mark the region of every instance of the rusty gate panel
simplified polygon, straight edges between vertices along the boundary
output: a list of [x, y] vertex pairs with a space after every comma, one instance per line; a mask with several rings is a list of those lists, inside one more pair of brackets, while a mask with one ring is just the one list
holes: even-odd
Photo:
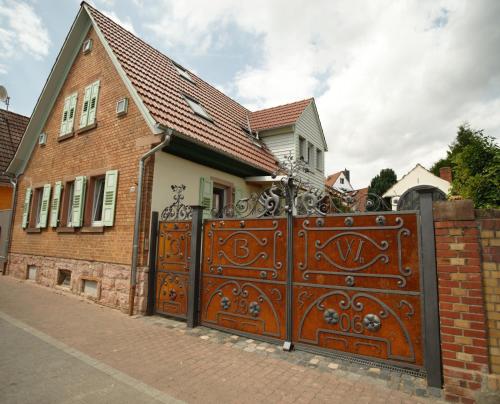
[[191, 221], [181, 221], [169, 222], [165, 221], [159, 223], [156, 273], [156, 288], [155, 311], [158, 313], [182, 318], [186, 318], [188, 306], [189, 268], [191, 241]]
[[227, 330], [233, 330], [252, 335], [278, 339], [283, 339], [286, 332], [285, 318], [286, 314], [286, 218], [275, 218], [273, 219], [253, 219], [247, 220], [231, 219], [204, 221], [204, 231], [201, 296], [201, 322], [206, 325]]
[[378, 214], [356, 214], [351, 216], [341, 215], [321, 217], [294, 217], [293, 313], [293, 339], [295, 343], [321, 348], [333, 349], [356, 355], [376, 358], [419, 367], [423, 365], [422, 340], [421, 282], [420, 275], [418, 221], [417, 213], [382, 213]]

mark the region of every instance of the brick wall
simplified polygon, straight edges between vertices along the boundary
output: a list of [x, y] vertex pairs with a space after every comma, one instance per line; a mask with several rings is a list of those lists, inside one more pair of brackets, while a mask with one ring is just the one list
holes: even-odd
[[434, 204], [434, 211], [439, 297], [439, 306], [442, 356], [445, 396], [446, 400], [466, 403], [475, 402], [490, 391], [497, 391], [497, 378], [489, 375], [488, 332], [486, 322], [486, 304], [483, 291], [483, 278], [481, 260], [481, 236], [478, 221], [471, 201], [438, 202]]
[[[129, 103], [128, 113], [122, 117], [117, 117], [115, 111], [116, 101], [121, 98], [130, 96], [95, 33], [92, 29], [87, 37], [93, 38], [93, 51], [85, 56], [80, 52], [73, 65], [43, 129], [47, 136], [47, 144], [43, 146], [36, 146], [26, 169], [20, 180], [17, 204], [20, 208], [16, 209], [11, 252], [18, 253], [100, 261], [121, 264], [131, 264], [132, 234], [137, 184], [138, 157], [150, 149], [150, 145], [137, 146], [137, 139], [151, 134], [142, 116], [133, 102]], [[30, 234], [21, 228], [22, 208], [26, 188], [38, 184], [51, 183], [80, 175], [87, 175], [100, 170], [118, 169], [119, 173], [114, 227], [105, 228], [103, 233], [82, 234], [78, 229], [75, 233], [59, 233], [54, 229], [48, 227], [39, 234]], [[58, 141], [62, 110], [65, 97], [74, 92], [78, 91], [78, 98], [75, 121], [75, 128], [77, 130], [83, 103], [83, 91], [85, 86], [99, 79], [101, 83], [96, 117], [97, 128], [62, 141]]]
[[476, 215], [478, 219], [482, 249], [482, 266], [484, 290], [484, 295], [489, 338], [489, 346], [490, 368], [491, 372], [500, 376], [500, 211], [476, 211]]
[[[49, 115], [43, 131], [47, 134], [47, 145], [35, 147], [25, 171], [20, 178], [10, 253], [17, 256], [17, 267], [21, 261], [19, 256], [59, 259], [69, 259], [77, 261], [116, 264], [124, 271], [123, 277], [129, 278], [131, 258], [139, 157], [151, 148], [151, 132], [123, 83], [92, 27], [87, 37], [93, 39], [93, 50], [85, 55], [79, 52]], [[27, 188], [49, 183], [53, 186], [56, 181], [68, 181], [79, 175], [91, 176], [114, 168], [119, 171], [114, 227], [105, 227], [103, 233], [85, 233], [78, 229], [72, 233], [61, 233], [50, 227], [42, 229], [40, 233], [29, 233], [21, 227], [24, 199]], [[97, 126], [93, 129], [60, 141], [59, 136], [64, 100], [70, 94], [78, 92], [74, 129], [78, 130], [83, 101], [84, 87], [100, 79], [100, 89], [96, 117]], [[141, 224], [141, 237], [139, 265], [146, 265], [147, 251], [145, 247], [149, 226], [150, 199], [153, 162], [149, 162], [147, 166], [143, 212], [146, 216]], [[129, 97], [128, 113], [120, 118], [115, 115], [116, 102], [124, 97]], [[11, 274], [25, 273], [16, 267], [11, 270]], [[55, 272], [48, 277], [56, 278]]]

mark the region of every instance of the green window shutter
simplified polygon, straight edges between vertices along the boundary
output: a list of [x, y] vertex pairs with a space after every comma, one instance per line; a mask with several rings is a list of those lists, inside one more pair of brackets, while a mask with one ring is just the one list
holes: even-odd
[[61, 121], [60, 134], [61, 136], [66, 134], [68, 130], [69, 106], [70, 108], [70, 97], [67, 97], [64, 102], [63, 112]]
[[114, 222], [114, 217], [116, 201], [116, 195], [118, 175], [118, 170], [112, 170], [106, 172], [105, 182], [104, 189], [104, 197], [102, 211], [102, 221], [104, 226], [113, 226]]
[[92, 125], [95, 121], [96, 113], [98, 98], [99, 89], [100, 81], [97, 81], [91, 85], [91, 93], [89, 109], [88, 116], [88, 120], [87, 125]]
[[82, 111], [80, 119], [80, 128], [87, 126], [88, 122], [88, 117], [90, 102], [91, 94], [92, 90], [92, 86], [87, 86], [84, 91], [84, 96], [82, 108]]
[[60, 200], [62, 188], [62, 183], [61, 181], [57, 181], [54, 187], [54, 191], [52, 199], [50, 214], [50, 226], [53, 227], [57, 227], [58, 225], [59, 212], [60, 204]]
[[72, 205], [73, 203], [72, 221], [72, 227], [81, 227], [83, 222], [84, 207], [86, 186], [87, 178], [83, 176], [79, 176], [75, 178], [74, 187], [74, 191]]
[[24, 202], [22, 220], [22, 228], [26, 228], [28, 225], [29, 214], [31, 198], [32, 194], [32, 190], [29, 186], [26, 190], [25, 198]]
[[50, 199], [51, 189], [51, 185], [49, 184], [45, 184], [43, 188], [42, 199], [40, 211], [40, 220], [38, 226], [39, 227], [44, 229], [47, 225], [47, 220], [48, 216]]
[[203, 219], [207, 219], [212, 217], [212, 211], [211, 213], [212, 208], [213, 190], [213, 181], [206, 177], [200, 177], [200, 181], [199, 204], [205, 208], [203, 211]]
[[74, 121], [76, 108], [77, 98], [77, 93], [73, 93], [69, 98], [69, 99], [68, 119], [67, 124], [66, 133], [70, 133], [73, 131], [74, 127]]

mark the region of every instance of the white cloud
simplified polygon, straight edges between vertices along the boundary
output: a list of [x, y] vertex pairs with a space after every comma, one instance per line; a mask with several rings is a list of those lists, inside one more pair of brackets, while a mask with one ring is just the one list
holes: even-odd
[[25, 52], [37, 59], [42, 59], [48, 55], [51, 43], [48, 32], [42, 21], [35, 12], [32, 6], [25, 2], [8, 0], [6, 1], [0, 1], [0, 38], [0, 53], [4, 61], [20, 56], [19, 51]]
[[304, 0], [238, 2], [227, 0], [211, 1], [209, 7], [204, 0], [184, 1], [163, 0], [153, 12], [156, 17], [146, 25], [165, 43], [165, 49], [179, 47], [198, 54], [209, 53], [220, 46], [217, 40], [221, 33], [234, 27], [251, 34], [261, 43], [262, 54], [224, 84], [241, 101], [250, 108], [266, 107], [315, 95], [330, 150], [325, 160], [328, 172], [350, 167], [354, 185], [363, 186], [382, 168], [391, 167], [401, 176], [418, 162], [428, 166], [444, 154], [460, 123], [468, 119], [474, 127], [486, 129], [487, 133], [498, 137], [500, 133], [500, 53], [497, 48], [500, 41], [500, 2], [492, 0], [470, 2], [463, 0], [418, 1], [396, 2], [390, 0], [375, 2], [329, 1], [315, 2], [314, 8]]
[[100, 10], [101, 12], [118, 24], [127, 30], [135, 35], [137, 35], [131, 20], [128, 16], [123, 19], [121, 18], [113, 11]]

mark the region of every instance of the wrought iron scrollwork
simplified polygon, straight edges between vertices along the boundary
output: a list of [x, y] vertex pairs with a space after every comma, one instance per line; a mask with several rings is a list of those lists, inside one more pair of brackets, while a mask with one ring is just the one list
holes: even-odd
[[182, 183], [181, 185], [170, 185], [173, 192], [173, 196], [174, 202], [163, 210], [160, 217], [160, 220], [165, 221], [190, 220], [192, 217], [192, 209], [190, 206], [183, 204], [184, 197], [183, 193], [186, 188]]
[[[273, 175], [274, 181], [271, 186], [259, 193], [253, 193], [248, 197], [237, 200], [233, 203], [212, 211], [212, 216], [216, 218], [228, 218], [271, 217], [282, 216], [291, 211], [296, 215], [315, 215], [324, 216], [328, 214], [365, 211], [391, 210], [383, 198], [374, 194], [359, 191], [341, 192], [329, 187], [320, 189], [310, 184], [302, 174], [309, 172], [309, 168], [303, 159], [296, 160], [290, 153], [279, 164], [279, 168]], [[383, 223], [383, 216], [379, 222]], [[346, 221], [352, 220], [346, 217]]]

